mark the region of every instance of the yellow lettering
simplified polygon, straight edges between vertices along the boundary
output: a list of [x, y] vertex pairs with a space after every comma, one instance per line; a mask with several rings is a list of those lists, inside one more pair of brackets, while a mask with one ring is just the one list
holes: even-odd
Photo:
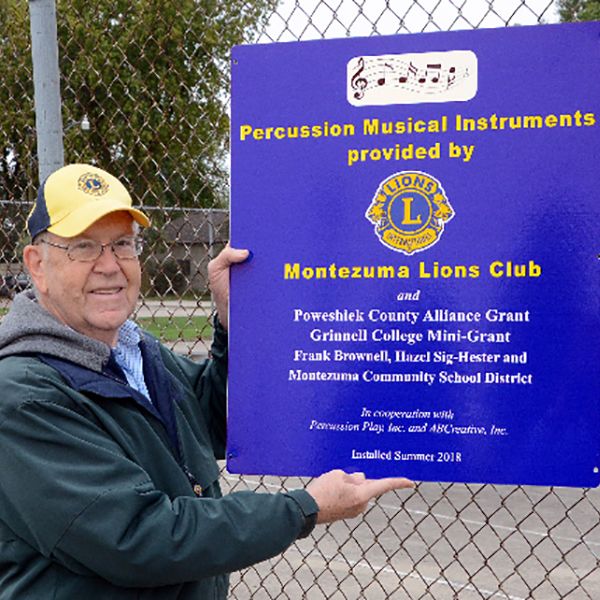
[[247, 136], [252, 132], [252, 127], [249, 125], [242, 125], [240, 128], [240, 141], [244, 141]]
[[402, 198], [404, 205], [404, 216], [402, 224], [407, 225], [416, 225], [422, 223], [422, 219], [420, 213], [415, 220], [413, 219], [411, 213], [411, 206], [414, 199], [413, 197], [405, 197]]

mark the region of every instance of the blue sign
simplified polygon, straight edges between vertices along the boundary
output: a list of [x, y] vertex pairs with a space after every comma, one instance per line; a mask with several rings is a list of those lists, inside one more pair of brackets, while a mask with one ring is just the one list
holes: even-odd
[[231, 286], [228, 465], [231, 472], [313, 476], [335, 467], [376, 477], [399, 475], [427, 481], [580, 486], [600, 484], [600, 299], [598, 282], [600, 274], [600, 76], [600, 22], [234, 47], [232, 54], [232, 154], [231, 245], [252, 250], [252, 259], [233, 270]]

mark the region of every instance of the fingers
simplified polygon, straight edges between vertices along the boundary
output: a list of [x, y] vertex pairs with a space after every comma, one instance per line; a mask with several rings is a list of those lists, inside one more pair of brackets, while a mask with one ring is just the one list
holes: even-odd
[[210, 267], [215, 271], [221, 271], [227, 269], [232, 264], [243, 262], [248, 258], [250, 252], [246, 249], [236, 249], [227, 244], [223, 249], [212, 261]]
[[360, 472], [350, 474], [344, 474], [348, 482], [363, 487], [366, 493], [370, 493], [370, 497], [376, 497], [390, 491], [397, 489], [414, 488], [416, 483], [406, 478], [394, 478], [372, 479], [367, 479], [364, 473]]
[[317, 518], [317, 523], [326, 523], [348, 518], [356, 517], [367, 509], [369, 501], [389, 491], [397, 489], [412, 488], [416, 484], [405, 478], [391, 478], [376, 480], [366, 478], [364, 473], [355, 473], [349, 474], [338, 469], [324, 474], [314, 480], [308, 485], [307, 490], [313, 497], [319, 507], [319, 512]]
[[365, 493], [368, 497], [368, 499], [373, 499], [393, 490], [402, 489], [415, 488], [415, 483], [409, 479], [403, 478], [384, 478], [386, 479], [370, 480], [365, 480], [361, 486], [361, 492]]
[[211, 260], [208, 265], [209, 287], [211, 290], [219, 319], [223, 327], [227, 330], [228, 326], [229, 288], [229, 274], [231, 265], [242, 262], [248, 258], [250, 254], [248, 250], [242, 249], [235, 249], [227, 244], [217, 257]]
[[223, 259], [228, 261], [230, 264], [243, 262], [248, 258], [249, 254], [249, 250], [245, 249], [238, 249], [232, 248], [228, 243], [223, 252]]
[[357, 485], [361, 485], [366, 479], [366, 477], [364, 473], [360, 472], [356, 472], [349, 475], [346, 474], [346, 478], [347, 477], [349, 482]]

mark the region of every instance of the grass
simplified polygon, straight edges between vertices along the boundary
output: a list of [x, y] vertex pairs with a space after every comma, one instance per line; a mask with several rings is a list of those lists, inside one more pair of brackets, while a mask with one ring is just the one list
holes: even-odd
[[[136, 319], [136, 322], [143, 328], [162, 340], [169, 341], [195, 341], [199, 339], [210, 339], [212, 336], [212, 327], [207, 316], [203, 316], [185, 317], [186, 316], [175, 316], [173, 317], [149, 317]], [[8, 312], [9, 308], [0, 308], [0, 320]]]
[[194, 341], [203, 338], [210, 338], [212, 335], [212, 328], [207, 317], [203, 316], [186, 317], [184, 316], [176, 316], [172, 317], [149, 317], [136, 319], [136, 322], [143, 328], [162, 340], [171, 341], [183, 340], [184, 341]]

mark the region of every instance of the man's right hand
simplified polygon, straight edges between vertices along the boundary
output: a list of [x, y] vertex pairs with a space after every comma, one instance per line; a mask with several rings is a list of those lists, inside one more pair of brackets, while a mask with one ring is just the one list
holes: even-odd
[[211, 290], [217, 313], [220, 322], [225, 329], [228, 329], [229, 289], [229, 285], [230, 269], [231, 265], [245, 261], [249, 255], [249, 251], [244, 249], [232, 249], [228, 243], [223, 250], [213, 259], [208, 263], [208, 270], [209, 286]]
[[397, 489], [414, 488], [416, 484], [405, 478], [366, 479], [363, 473], [348, 474], [340, 470], [333, 470], [318, 477], [309, 484], [306, 489], [313, 497], [319, 507], [319, 512], [317, 518], [317, 523], [328, 523], [344, 519], [356, 517], [367, 509], [369, 501], [389, 491]]

